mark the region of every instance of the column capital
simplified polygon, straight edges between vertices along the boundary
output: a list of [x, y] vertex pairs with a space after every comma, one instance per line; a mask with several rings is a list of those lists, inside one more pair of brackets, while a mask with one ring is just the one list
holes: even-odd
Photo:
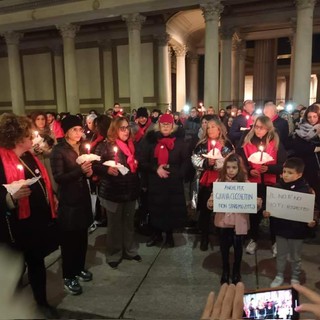
[[129, 31], [133, 30], [137, 30], [140, 31], [141, 29], [142, 24], [145, 22], [146, 18], [146, 17], [141, 15], [138, 13], [134, 13], [132, 14], [122, 15], [122, 21], [123, 19], [126, 23], [129, 30]]
[[20, 41], [20, 40], [23, 36], [23, 33], [16, 32], [12, 31], [6, 31], [8, 32], [4, 32], [2, 35], [5, 39], [7, 45], [18, 45]]
[[220, 0], [214, 0], [214, 1], [203, 4], [200, 5], [200, 6], [202, 10], [202, 14], [205, 20], [205, 22], [212, 21], [219, 21], [220, 15], [222, 12], [224, 7], [220, 2]]
[[158, 45], [160, 46], [164, 46], [168, 45], [168, 43], [172, 37], [171, 36], [171, 35], [166, 32], [164, 32], [162, 33], [157, 34], [153, 37], [158, 41]]
[[185, 57], [187, 52], [187, 46], [185, 45], [175, 45], [174, 44], [173, 49], [175, 53], [176, 57]]
[[232, 50], [236, 51], [240, 51], [242, 48], [242, 44], [243, 40], [239, 37], [237, 33], [235, 33], [232, 38]]
[[61, 24], [63, 25], [58, 25], [56, 26], [60, 33], [63, 38], [75, 38], [76, 33], [78, 32], [80, 28], [78, 25], [70, 24]]
[[233, 37], [235, 30], [236, 29], [232, 26], [221, 26], [219, 29], [220, 39], [223, 40], [231, 40], [232, 36]]
[[316, 1], [317, 0], [295, 0], [295, 5], [296, 3], [297, 10], [303, 10], [301, 9], [311, 8], [313, 9], [315, 5]]

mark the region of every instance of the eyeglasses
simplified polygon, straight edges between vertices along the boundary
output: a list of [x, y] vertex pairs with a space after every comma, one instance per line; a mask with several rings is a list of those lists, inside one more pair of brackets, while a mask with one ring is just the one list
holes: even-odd
[[129, 132], [130, 128], [129, 126], [121, 126], [120, 128], [119, 126], [119, 130], [122, 132], [125, 132], [127, 129]]
[[256, 125], [255, 124], [254, 129], [263, 130], [267, 130], [267, 128], [263, 126], [260, 126]]
[[163, 126], [169, 126], [173, 124], [171, 123], [167, 123], [163, 122], [165, 123], [159, 123]]

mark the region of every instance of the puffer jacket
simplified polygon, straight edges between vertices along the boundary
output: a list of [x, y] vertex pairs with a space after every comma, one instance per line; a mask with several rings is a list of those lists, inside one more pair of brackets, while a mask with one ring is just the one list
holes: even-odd
[[108, 174], [108, 166], [103, 165], [104, 162], [110, 160], [114, 160], [115, 154], [113, 149], [115, 145], [108, 141], [104, 141], [99, 147], [99, 153], [101, 156], [101, 161], [93, 163], [93, 173], [99, 177], [99, 189], [98, 193], [101, 198], [115, 202], [120, 203], [136, 200], [138, 198], [140, 191], [140, 184], [139, 177], [137, 172], [133, 173], [131, 172], [127, 163], [127, 156], [118, 148], [117, 156], [118, 158], [118, 162], [126, 167], [129, 171], [127, 174], [123, 175], [119, 172], [118, 176], [113, 176]]

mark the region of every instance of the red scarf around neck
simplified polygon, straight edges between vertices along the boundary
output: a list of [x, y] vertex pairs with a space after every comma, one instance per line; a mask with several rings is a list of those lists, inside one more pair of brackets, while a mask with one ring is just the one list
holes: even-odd
[[135, 141], [138, 142], [139, 142], [144, 135], [146, 131], [152, 122], [150, 117], [149, 119], [148, 117], [148, 119], [145, 125], [143, 126], [142, 126], [138, 123], [139, 128], [135, 135]]
[[158, 165], [163, 165], [168, 164], [169, 154], [169, 150], [172, 150], [174, 147], [174, 143], [176, 138], [162, 138], [160, 139], [159, 139], [157, 144], [155, 148], [154, 155], [158, 160]]
[[135, 153], [135, 148], [133, 143], [131, 139], [128, 140], [127, 143], [126, 143], [119, 139], [116, 139], [116, 143], [117, 145], [120, 149], [127, 157], [127, 163], [129, 166], [131, 172], [134, 173], [136, 172], [137, 168], [137, 162], [134, 157]]
[[[6, 178], [8, 184], [18, 180], [25, 179], [25, 175], [24, 170], [20, 170], [16, 167], [21, 163], [16, 155], [13, 150], [9, 150], [4, 148], [0, 148], [0, 157], [2, 161]], [[54, 206], [54, 199], [53, 192], [50, 180], [46, 170], [42, 163], [34, 156], [33, 157], [37, 165], [40, 170], [42, 178], [43, 178], [48, 195], [51, 211], [52, 218], [56, 218], [56, 214]], [[18, 210], [19, 214], [19, 219], [25, 219], [30, 217], [30, 206], [28, 197], [25, 197], [18, 200], [19, 206]]]

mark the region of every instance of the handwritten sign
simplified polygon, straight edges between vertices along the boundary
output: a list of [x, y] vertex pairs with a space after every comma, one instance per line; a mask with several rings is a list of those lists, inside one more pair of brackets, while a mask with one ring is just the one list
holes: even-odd
[[213, 211], [216, 212], [244, 213], [257, 213], [257, 183], [248, 183], [226, 182], [213, 182], [213, 192], [214, 206]]
[[315, 195], [286, 190], [272, 187], [267, 187], [266, 210], [271, 213], [271, 216], [289, 220], [304, 222], [309, 222], [313, 220], [314, 212]]

